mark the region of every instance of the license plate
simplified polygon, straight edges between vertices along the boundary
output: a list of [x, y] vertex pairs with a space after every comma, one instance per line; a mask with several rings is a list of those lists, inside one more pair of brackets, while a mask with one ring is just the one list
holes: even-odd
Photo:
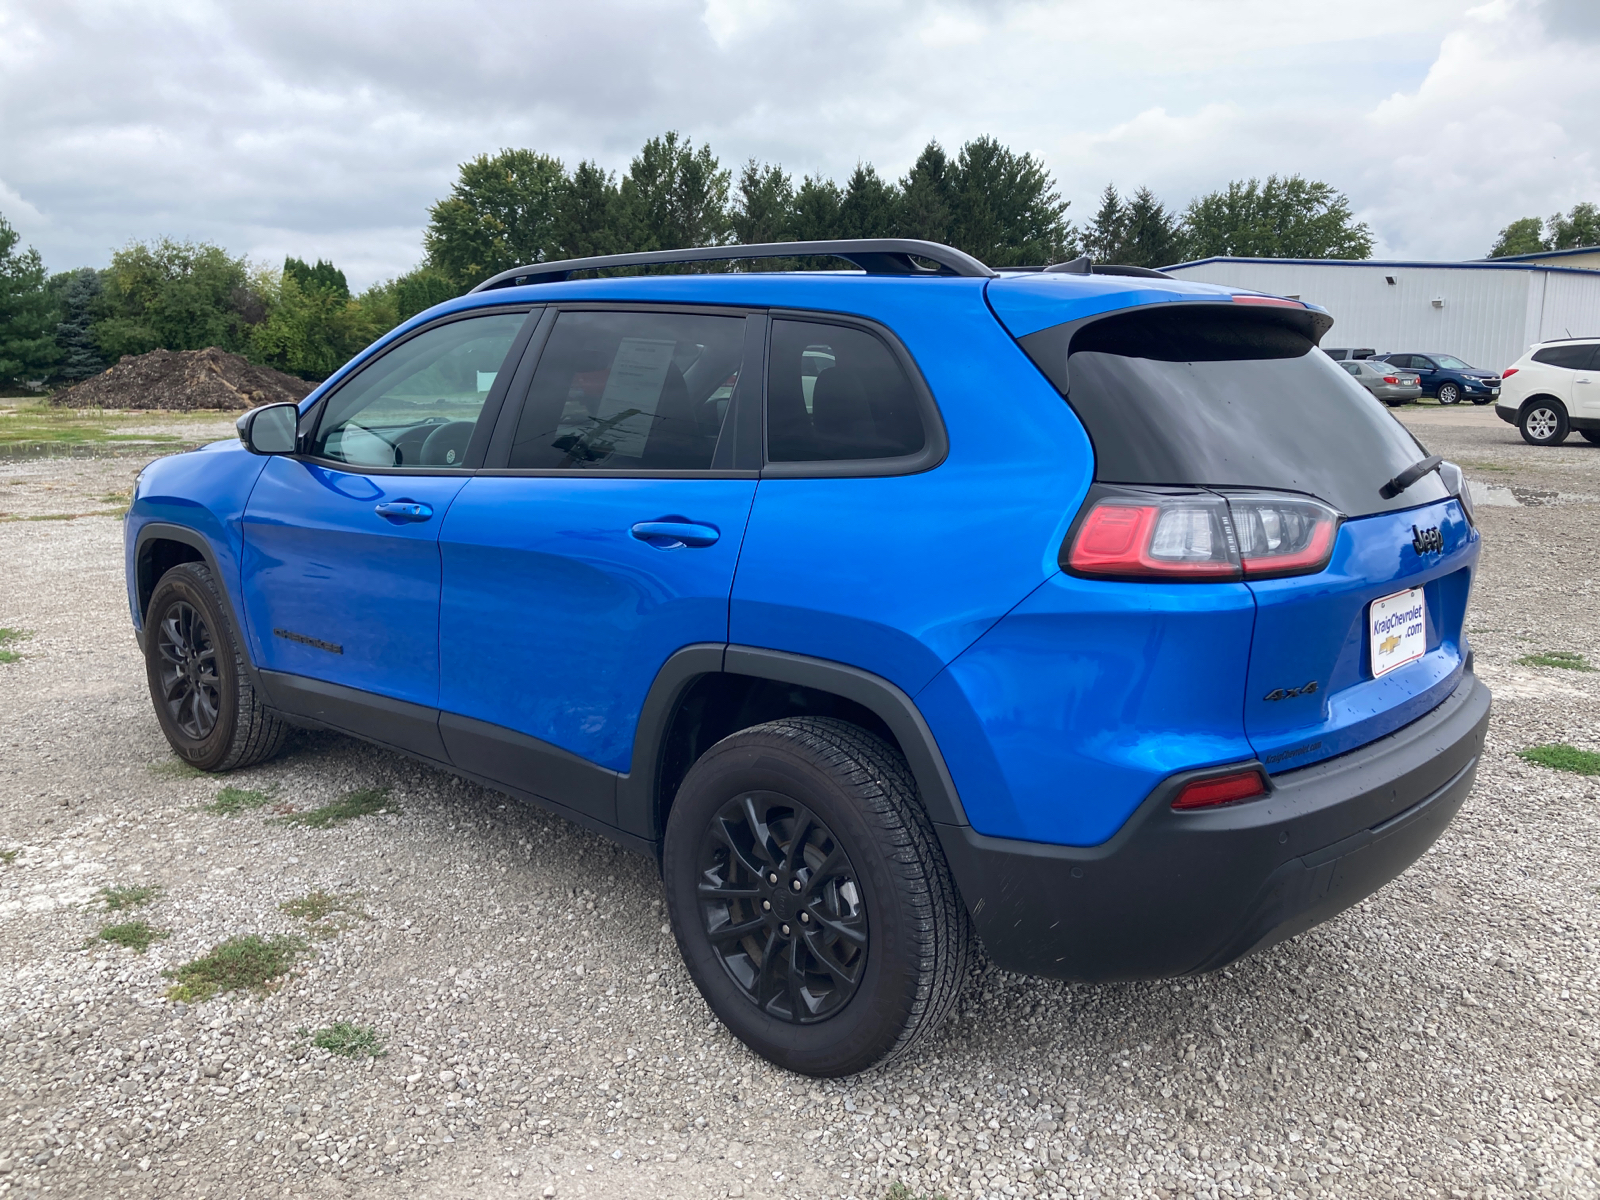
[[1490, 389], [1490, 394], [1493, 396], [1497, 396], [1500, 394], [1500, 390], [1499, 386], [1494, 388]]
[[1377, 678], [1424, 655], [1426, 642], [1426, 617], [1423, 588], [1412, 588], [1372, 601], [1369, 607], [1369, 637], [1373, 677]]

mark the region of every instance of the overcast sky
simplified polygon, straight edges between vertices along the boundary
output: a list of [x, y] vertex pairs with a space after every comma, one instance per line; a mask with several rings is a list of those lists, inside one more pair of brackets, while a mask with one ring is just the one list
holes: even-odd
[[1066, 0], [921, 3], [916, 0], [586, 0], [582, 3], [291, 0], [231, 4], [200, 0], [0, 0], [0, 210], [55, 270], [104, 263], [126, 241], [163, 235], [213, 241], [261, 260], [331, 257], [359, 287], [416, 263], [428, 205], [446, 192], [462, 159], [510, 145], [622, 169], [645, 137], [676, 127], [734, 166], [750, 156], [841, 178], [863, 159], [898, 177], [930, 137], [952, 149], [982, 133], [1042, 156], [1081, 221], [1108, 180], [1126, 191], [1146, 183], [1172, 206], [1236, 178], [1298, 171], [1344, 190], [1388, 257], [1481, 257], [1506, 222], [1600, 198], [1600, 0], [1204, 0]]

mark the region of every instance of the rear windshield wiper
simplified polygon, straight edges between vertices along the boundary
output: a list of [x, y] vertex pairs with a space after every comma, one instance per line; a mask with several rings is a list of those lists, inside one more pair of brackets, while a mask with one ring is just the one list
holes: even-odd
[[1387, 500], [1398, 496], [1426, 475], [1440, 468], [1444, 460], [1441, 455], [1431, 455], [1407, 468], [1380, 487], [1379, 491], [1382, 498]]

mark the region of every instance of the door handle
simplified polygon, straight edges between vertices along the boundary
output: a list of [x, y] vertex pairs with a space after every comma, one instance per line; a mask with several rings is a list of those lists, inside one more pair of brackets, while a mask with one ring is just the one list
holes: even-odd
[[635, 523], [630, 530], [632, 536], [657, 548], [667, 550], [687, 547], [703, 547], [713, 545], [720, 538], [720, 531], [713, 526], [691, 522], [682, 518], [670, 517], [654, 521]]
[[418, 502], [406, 500], [379, 503], [374, 510], [378, 515], [391, 520], [405, 522], [419, 522], [429, 520], [433, 514], [431, 506]]

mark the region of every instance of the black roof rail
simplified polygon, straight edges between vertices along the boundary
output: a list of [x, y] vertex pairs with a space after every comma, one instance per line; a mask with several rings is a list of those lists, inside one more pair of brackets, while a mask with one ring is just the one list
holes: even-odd
[[1043, 266], [1017, 266], [1001, 268], [1006, 271], [1042, 273], [1065, 273], [1170, 278], [1174, 278], [1163, 271], [1131, 265], [1094, 263], [1088, 256], [1081, 256], [1072, 260]]
[[[580, 271], [761, 258], [836, 257], [850, 262], [870, 275], [992, 277], [998, 273], [958, 249], [932, 242], [913, 239], [852, 239], [842, 240], [732, 245], [598, 256], [521, 266], [500, 273], [471, 289], [473, 293], [520, 285], [561, 281]], [[937, 271], [917, 265], [917, 259], [938, 263]]]

